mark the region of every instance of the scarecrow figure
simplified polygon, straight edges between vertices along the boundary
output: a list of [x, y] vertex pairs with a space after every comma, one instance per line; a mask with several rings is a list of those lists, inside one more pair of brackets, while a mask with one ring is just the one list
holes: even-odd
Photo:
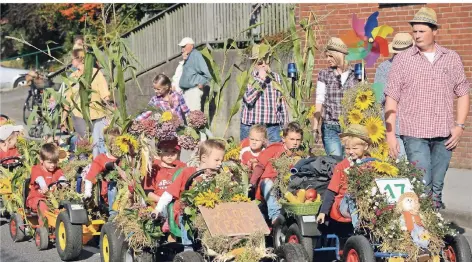
[[402, 230], [409, 232], [412, 238], [414, 243], [420, 248], [427, 249], [430, 241], [430, 235], [423, 225], [421, 217], [419, 213], [420, 207], [418, 196], [413, 192], [408, 192], [401, 195], [397, 204], [396, 208], [398, 213], [402, 214], [400, 218], [400, 223]]

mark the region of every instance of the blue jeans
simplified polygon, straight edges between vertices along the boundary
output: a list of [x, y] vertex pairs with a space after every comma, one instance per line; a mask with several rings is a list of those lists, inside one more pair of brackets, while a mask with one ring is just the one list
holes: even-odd
[[268, 216], [271, 221], [273, 221], [280, 214], [280, 210], [281, 208], [277, 201], [275, 196], [272, 191], [273, 185], [273, 180], [268, 178], [266, 178], [261, 181], [261, 191], [268, 210]]
[[420, 169], [424, 172], [423, 182], [425, 183], [427, 191], [425, 193], [432, 195], [433, 200], [437, 205], [442, 203], [442, 191], [444, 184], [444, 180], [452, 155], [452, 151], [447, 149], [446, 150], [445, 142], [449, 139], [442, 137], [427, 139], [418, 138], [407, 136], [402, 136], [405, 146], [406, 153], [410, 163], [415, 163], [416, 167]]
[[107, 187], [107, 193], [109, 208], [108, 206], [109, 211], [109, 215], [116, 214], [116, 210], [113, 210], [112, 208], [114, 201], [115, 203], [115, 199], [117, 192], [117, 182], [115, 181], [109, 181]]
[[[183, 245], [188, 248], [192, 246], [192, 242], [189, 238], [187, 232], [187, 231], [183, 222], [183, 217], [181, 214], [179, 217], [179, 224], [181, 231], [181, 237], [182, 245]], [[174, 218], [170, 218], [168, 219], [172, 219]]]
[[406, 156], [405, 146], [403, 140], [400, 135], [396, 134], [397, 141], [399, 145], [400, 149], [398, 158], [400, 159], [404, 157], [405, 156]]
[[341, 127], [338, 125], [327, 124], [323, 123], [321, 128], [322, 138], [324, 148], [327, 155], [336, 156], [341, 156], [341, 158], [344, 154], [343, 150], [344, 151], [339, 135], [341, 132]]
[[354, 228], [357, 228], [358, 224], [358, 215], [356, 206], [354, 201], [350, 196], [349, 194], [346, 194], [343, 198], [339, 206], [340, 212], [345, 218], [351, 218], [351, 221]]
[[105, 153], [107, 152], [105, 144], [104, 131], [105, 127], [107, 126], [105, 118], [101, 118], [92, 121], [93, 127], [92, 133], [93, 147], [93, 158], [94, 158], [100, 154]]
[[[277, 125], [269, 124], [270, 125], [265, 125], [267, 129], [267, 132], [269, 143], [272, 143], [281, 142], [281, 138], [280, 134], [281, 130], [281, 126]], [[251, 126], [252, 125], [246, 125], [241, 123], [240, 130], [240, 141], [241, 141], [248, 137]]]

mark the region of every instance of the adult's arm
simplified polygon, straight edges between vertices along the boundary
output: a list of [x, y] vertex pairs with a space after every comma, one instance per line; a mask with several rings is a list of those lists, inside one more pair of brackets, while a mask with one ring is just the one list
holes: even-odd
[[[258, 99], [264, 90], [260, 89], [265, 87], [265, 82], [258, 79], [259, 80], [255, 80], [253, 84], [248, 84], [246, 92], [244, 94], [243, 98], [243, 102], [247, 104], [249, 106], [253, 106]], [[256, 88], [255, 85], [259, 85], [260, 87], [261, 88]]]
[[321, 119], [321, 113], [323, 109], [323, 104], [325, 100], [326, 94], [326, 85], [325, 83], [321, 81], [317, 81], [316, 93], [315, 104], [315, 111], [313, 125], [313, 131], [314, 131], [318, 130], [320, 121]]
[[210, 82], [212, 78], [205, 60], [204, 61], [203, 55], [199, 52], [193, 52], [195, 61], [196, 71], [200, 74], [198, 75], [202, 76], [197, 79], [197, 84], [200, 85], [205, 85]]
[[404, 82], [405, 77], [402, 69], [404, 66], [401, 57], [397, 57], [393, 62], [391, 69], [388, 75], [387, 85], [384, 93], [386, 97], [385, 110], [386, 132], [386, 136], [389, 147], [389, 152], [391, 157], [397, 159], [400, 151], [400, 147], [397, 140], [395, 136], [395, 125], [397, 116], [398, 104], [401, 98], [401, 90], [405, 83]]

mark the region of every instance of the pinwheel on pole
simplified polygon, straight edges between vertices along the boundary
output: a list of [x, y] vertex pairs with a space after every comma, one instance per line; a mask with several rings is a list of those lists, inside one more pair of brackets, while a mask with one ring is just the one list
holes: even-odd
[[387, 36], [393, 33], [393, 28], [386, 25], [378, 26], [378, 22], [377, 18], [380, 12], [376, 11], [368, 17], [367, 21], [358, 18], [356, 14], [352, 14], [352, 29], [348, 32], [340, 37], [348, 47], [349, 53], [346, 59], [350, 61], [355, 60], [362, 60], [362, 81], [364, 81], [364, 61], [367, 67], [372, 67], [375, 63], [380, 55], [387, 58], [389, 55]]

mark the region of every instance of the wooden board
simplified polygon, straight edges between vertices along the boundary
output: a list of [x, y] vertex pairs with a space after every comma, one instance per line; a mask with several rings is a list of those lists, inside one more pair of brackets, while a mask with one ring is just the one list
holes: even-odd
[[267, 235], [271, 232], [270, 231], [256, 203], [250, 202], [243, 202], [239, 203], [225, 203], [219, 204], [213, 209], [200, 206], [198, 207], [212, 236], [243, 236], [252, 234], [257, 232], [261, 232]]

